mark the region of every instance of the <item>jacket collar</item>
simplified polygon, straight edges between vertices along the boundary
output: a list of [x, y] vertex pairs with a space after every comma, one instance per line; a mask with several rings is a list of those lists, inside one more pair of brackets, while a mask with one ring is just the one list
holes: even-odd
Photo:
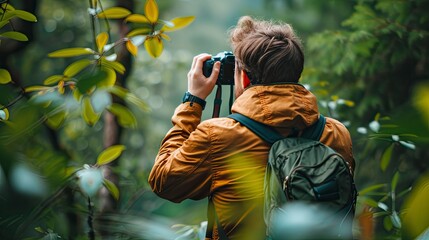
[[316, 97], [301, 84], [287, 83], [289, 84], [265, 85], [255, 85], [248, 88], [235, 101], [232, 107], [232, 112], [240, 113], [257, 121], [278, 128], [294, 128], [301, 130], [311, 125], [317, 121], [319, 115]]

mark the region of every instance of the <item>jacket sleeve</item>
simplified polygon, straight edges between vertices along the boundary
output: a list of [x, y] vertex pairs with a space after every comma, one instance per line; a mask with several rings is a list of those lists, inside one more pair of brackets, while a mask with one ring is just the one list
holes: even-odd
[[187, 198], [194, 199], [202, 199], [209, 195], [212, 181], [211, 168], [207, 160], [209, 157], [211, 148], [210, 135], [210, 127], [206, 124], [200, 124], [202, 112], [201, 106], [197, 104], [184, 103], [177, 107], [172, 118], [173, 127], [168, 132], [163, 140], [154, 164], [149, 176], [149, 183], [153, 191], [161, 197], [174, 202], [180, 202]]

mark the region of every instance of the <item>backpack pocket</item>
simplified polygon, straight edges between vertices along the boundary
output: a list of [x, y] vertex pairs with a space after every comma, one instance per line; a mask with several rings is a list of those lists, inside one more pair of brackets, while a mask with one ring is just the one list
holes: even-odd
[[336, 212], [339, 211], [348, 204], [351, 195], [350, 188], [352, 181], [350, 174], [348, 172], [347, 166], [341, 158], [336, 154], [331, 154], [315, 165], [305, 165], [305, 162], [302, 162], [293, 168], [288, 175], [283, 178], [283, 192], [288, 200], [297, 200], [320, 203], [325, 205], [332, 210]]

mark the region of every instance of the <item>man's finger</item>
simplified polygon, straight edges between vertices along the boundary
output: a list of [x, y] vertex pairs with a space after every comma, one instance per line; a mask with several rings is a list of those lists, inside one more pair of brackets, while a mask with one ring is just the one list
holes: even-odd
[[203, 69], [203, 64], [205, 61], [210, 59], [211, 57], [211, 55], [207, 54], [203, 54], [199, 55], [194, 67], [195, 67], [195, 71], [200, 72], [204, 71], [203, 70], [202, 67]]
[[220, 70], [221, 63], [218, 61], [214, 63], [211, 75], [210, 74], [209, 81], [212, 82], [216, 82], [217, 79], [219, 74]]
[[209, 55], [210, 54], [205, 53], [201, 53], [201, 54], [194, 56], [193, 61], [191, 67], [191, 68], [195, 68], [197, 63], [201, 57]]

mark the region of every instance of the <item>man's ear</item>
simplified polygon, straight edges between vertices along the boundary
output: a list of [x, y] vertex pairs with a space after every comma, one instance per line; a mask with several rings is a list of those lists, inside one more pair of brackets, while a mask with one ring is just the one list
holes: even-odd
[[241, 80], [243, 87], [243, 89], [248, 87], [251, 83], [249, 78], [246, 72], [247, 71], [241, 70], [242, 82]]

